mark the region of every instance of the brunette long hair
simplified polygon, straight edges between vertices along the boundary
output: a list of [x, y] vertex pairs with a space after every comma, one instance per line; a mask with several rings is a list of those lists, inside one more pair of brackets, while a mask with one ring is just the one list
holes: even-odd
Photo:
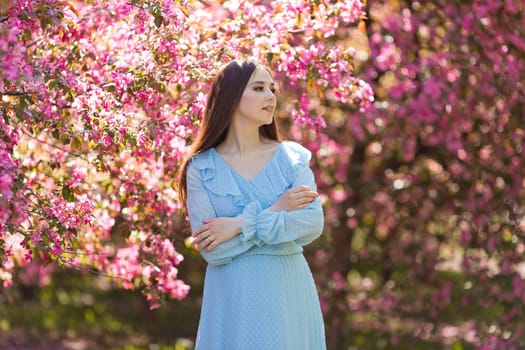
[[[190, 150], [184, 159], [179, 170], [179, 183], [178, 188], [179, 198], [187, 212], [187, 179], [186, 181], [187, 168], [190, 158], [194, 155], [199, 154], [209, 149], [217, 146], [225, 140], [233, 116], [238, 106], [243, 93], [253, 73], [257, 67], [261, 65], [248, 61], [241, 62], [233, 61], [226, 65], [219, 71], [214, 80], [210, 91], [208, 97], [206, 106], [197, 135], [192, 145]], [[280, 141], [280, 136], [274, 119], [271, 124], [264, 125], [259, 128], [259, 134], [262, 138]], [[269, 71], [269, 68], [262, 66]]]

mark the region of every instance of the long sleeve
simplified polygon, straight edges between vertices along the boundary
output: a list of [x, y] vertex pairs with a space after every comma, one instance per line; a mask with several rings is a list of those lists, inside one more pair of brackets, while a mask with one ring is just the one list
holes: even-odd
[[[246, 207], [242, 215], [243, 219], [243, 231], [240, 236], [241, 242], [252, 242], [257, 245], [268, 244], [275, 244], [293, 241], [300, 245], [304, 245], [308, 244], [320, 236], [322, 232], [324, 224], [324, 217], [320, 198], [316, 198], [308, 207], [302, 209], [291, 211], [282, 211], [276, 212], [269, 209], [270, 208], [262, 209], [258, 201], [250, 202]], [[309, 167], [310, 152], [301, 146], [298, 151], [301, 151], [301, 161], [296, 165], [297, 169], [296, 175], [291, 187], [295, 187], [301, 185], [306, 185], [315, 190], [317, 189], [315, 182], [313, 173]]]
[[[196, 230], [203, 225], [203, 220], [211, 218], [217, 217], [215, 211], [209, 198], [208, 192], [204, 186], [198, 170], [190, 163], [187, 170], [187, 205], [192, 231]], [[241, 240], [239, 235], [234, 238], [219, 245], [210, 252], [204, 251], [199, 252], [208, 263], [218, 265], [228, 263], [232, 258], [245, 252], [255, 245], [251, 240]]]

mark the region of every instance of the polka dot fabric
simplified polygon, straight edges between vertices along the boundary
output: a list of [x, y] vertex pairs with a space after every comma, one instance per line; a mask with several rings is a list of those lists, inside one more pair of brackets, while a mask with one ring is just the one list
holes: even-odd
[[214, 149], [194, 157], [190, 163], [187, 176], [189, 213], [192, 229], [196, 230], [205, 218], [243, 215], [243, 233], [236, 238], [220, 245], [211, 252], [201, 254], [209, 262], [206, 272], [202, 308], [195, 350], [326, 350], [323, 321], [316, 289], [309, 267], [302, 253], [302, 247], [321, 235], [323, 224], [322, 207], [318, 199], [305, 209], [287, 212], [274, 212], [267, 209], [287, 189], [303, 184], [316, 188], [312, 172], [309, 167], [310, 152], [295, 142], [282, 142], [271, 159], [257, 176], [250, 180], [241, 176], [226, 163]]

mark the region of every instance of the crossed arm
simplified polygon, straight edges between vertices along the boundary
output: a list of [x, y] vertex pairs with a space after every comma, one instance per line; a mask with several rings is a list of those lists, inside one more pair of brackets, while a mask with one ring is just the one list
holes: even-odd
[[[233, 238], [243, 232], [243, 217], [240, 215], [236, 217], [224, 217], [210, 218], [203, 220], [203, 225], [192, 233], [193, 241], [192, 243], [197, 250], [206, 250], [208, 253], [220, 244]], [[268, 209], [275, 212], [300, 210], [306, 207], [318, 197], [318, 193], [312, 190], [309, 186], [304, 185], [300, 185], [283, 193], [279, 199]]]
[[320, 235], [324, 222], [321, 204], [316, 189], [313, 174], [307, 166], [300, 167], [291, 189], [282, 194], [280, 198], [270, 207], [263, 209], [257, 201], [248, 203], [241, 214], [235, 217], [217, 217], [201, 179], [197, 170], [190, 165], [187, 174], [188, 211], [193, 232], [193, 244], [209, 263], [219, 264], [228, 262], [234, 257], [243, 253], [255, 245], [274, 244], [293, 241], [301, 245], [305, 245], [309, 243]]

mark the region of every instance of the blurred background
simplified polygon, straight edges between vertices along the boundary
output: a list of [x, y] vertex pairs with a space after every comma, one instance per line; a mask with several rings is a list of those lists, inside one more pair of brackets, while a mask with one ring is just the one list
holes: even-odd
[[322, 237], [304, 249], [320, 292], [329, 350], [525, 349], [525, 181], [525, 101], [523, 81], [525, 70], [525, 6], [522, 1], [276, 1], [239, 2], [231, 1], [48, 1], [2, 1], [0, 9], [1, 108], [1, 210], [0, 251], [4, 258], [0, 273], [5, 286], [0, 291], [0, 349], [65, 350], [112, 349], [192, 350], [198, 322], [205, 262], [183, 242], [188, 229], [173, 191], [177, 167], [197, 125], [205, 100], [199, 80], [209, 80], [213, 66], [252, 49], [271, 66], [282, 89], [278, 116], [285, 138], [297, 140], [313, 151], [312, 164], [325, 208], [326, 226]]

